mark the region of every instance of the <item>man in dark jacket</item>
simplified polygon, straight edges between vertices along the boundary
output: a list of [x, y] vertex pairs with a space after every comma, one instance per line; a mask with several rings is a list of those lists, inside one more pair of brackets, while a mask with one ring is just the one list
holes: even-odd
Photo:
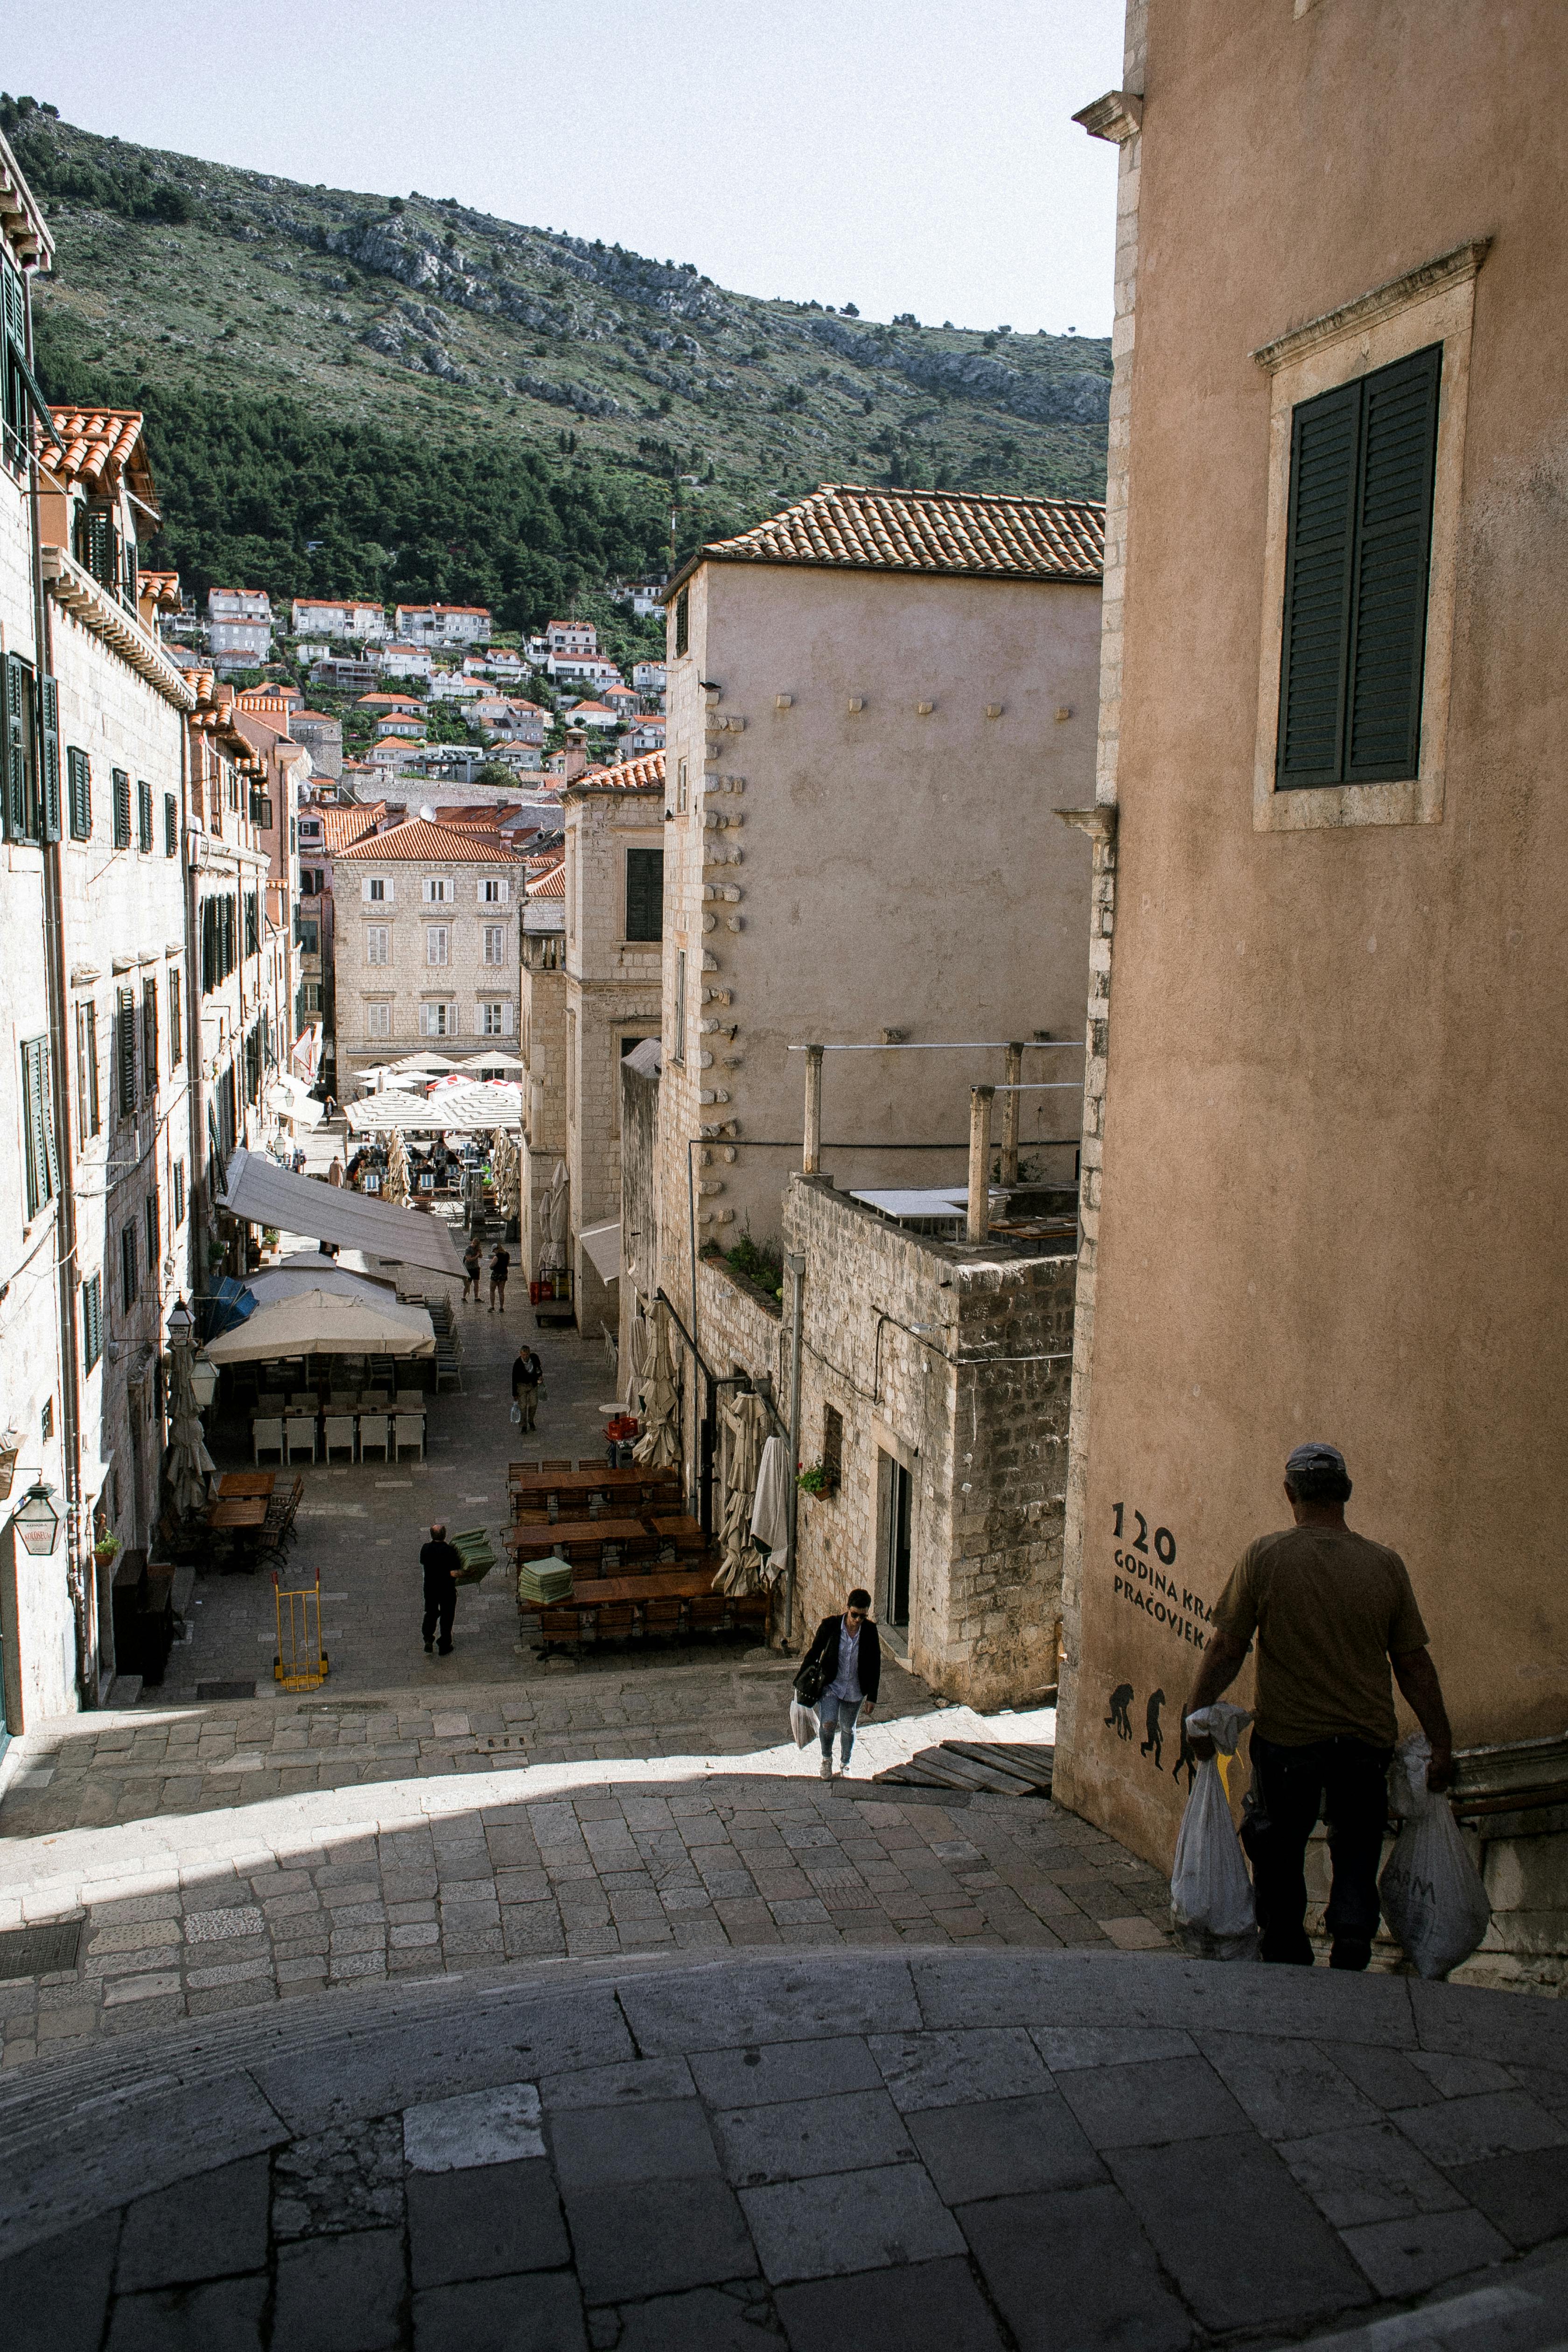
[[452, 1633], [457, 1594], [456, 1577], [463, 1563], [458, 1550], [446, 1540], [446, 1523], [432, 1523], [429, 1541], [423, 1547], [420, 1556], [424, 1587], [423, 1640], [426, 1651], [430, 1654], [438, 1627], [440, 1654], [449, 1654], [452, 1649]]
[[511, 1391], [521, 1413], [521, 1427], [525, 1431], [534, 1430], [539, 1392], [543, 1377], [543, 1367], [536, 1352], [525, 1344], [515, 1360], [511, 1372]]
[[829, 1616], [822, 1622], [797, 1676], [797, 1684], [810, 1675], [820, 1683], [820, 1696], [816, 1698], [821, 1748], [820, 1777], [826, 1781], [833, 1778], [833, 1741], [835, 1727], [838, 1730], [841, 1752], [840, 1771], [847, 1771], [858, 1719], [874, 1706], [879, 1685], [879, 1643], [876, 1626], [869, 1619], [870, 1595], [858, 1587], [848, 1594], [843, 1616]]

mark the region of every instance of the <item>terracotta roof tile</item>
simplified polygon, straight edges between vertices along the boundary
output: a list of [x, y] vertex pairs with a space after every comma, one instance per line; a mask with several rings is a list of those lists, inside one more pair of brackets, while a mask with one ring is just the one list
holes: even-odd
[[1099, 582], [1103, 569], [1104, 507], [1096, 501], [847, 486], [826, 486], [747, 532], [708, 544], [681, 570], [671, 590], [701, 561], [813, 565], [936, 575]]
[[357, 841], [371, 834], [385, 813], [384, 801], [352, 807], [322, 805], [319, 812], [322, 827], [323, 845], [328, 856], [341, 855]]
[[565, 872], [563, 863], [559, 863], [536, 879], [530, 880], [525, 887], [525, 897], [531, 900], [563, 900], [565, 896]]
[[345, 859], [378, 862], [514, 864], [522, 862], [501, 840], [495, 830], [462, 828], [412, 817], [379, 835], [350, 846], [341, 854]]
[[57, 479], [74, 484], [79, 480], [93, 487], [124, 468], [140, 439], [144, 420], [140, 411], [87, 410], [51, 406], [51, 416], [66, 448], [45, 456], [45, 464]]
[[639, 790], [664, 786], [666, 775], [666, 752], [658, 750], [614, 765], [590, 767], [573, 781], [565, 789], [575, 790], [586, 787], [595, 789]]

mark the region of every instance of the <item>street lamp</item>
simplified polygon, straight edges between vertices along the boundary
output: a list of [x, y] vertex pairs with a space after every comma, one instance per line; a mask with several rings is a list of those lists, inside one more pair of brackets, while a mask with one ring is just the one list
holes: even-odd
[[27, 1553], [34, 1557], [47, 1557], [55, 1550], [60, 1521], [52, 1501], [53, 1489], [40, 1478], [36, 1481], [13, 1514], [13, 1522]]
[[193, 1319], [182, 1298], [177, 1297], [174, 1307], [170, 1311], [166, 1327], [170, 1344], [176, 1347], [189, 1342], [194, 1329]]
[[205, 1412], [213, 1402], [219, 1386], [220, 1370], [203, 1354], [195, 1358], [189, 1369], [189, 1378], [194, 1397], [199, 1411]]

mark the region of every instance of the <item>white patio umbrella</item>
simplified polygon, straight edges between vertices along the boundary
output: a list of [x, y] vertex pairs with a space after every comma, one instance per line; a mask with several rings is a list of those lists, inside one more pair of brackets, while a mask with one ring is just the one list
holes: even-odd
[[679, 1399], [669, 1339], [668, 1312], [661, 1300], [656, 1307], [653, 1370], [643, 1390], [643, 1432], [634, 1449], [634, 1460], [642, 1466], [663, 1467], [679, 1462]]
[[553, 1271], [566, 1266], [567, 1257], [569, 1179], [564, 1160], [557, 1160], [545, 1204], [546, 1242], [541, 1253], [540, 1271]]
[[200, 1508], [211, 1498], [209, 1482], [216, 1468], [205, 1444], [205, 1433], [191, 1381], [192, 1350], [188, 1341], [172, 1341], [171, 1414], [169, 1441], [164, 1462], [164, 1480], [178, 1512], [182, 1515]]
[[720, 1415], [724, 1433], [722, 1507], [721, 1528], [721, 1562], [714, 1580], [714, 1589], [738, 1595], [763, 1591], [764, 1581], [751, 1532], [752, 1509], [763, 1437], [763, 1407], [755, 1394], [735, 1393], [721, 1405]]
[[434, 1353], [434, 1330], [427, 1309], [406, 1302], [380, 1300], [317, 1289], [274, 1300], [258, 1307], [246, 1321], [208, 1344], [207, 1356], [216, 1362], [241, 1362], [304, 1355], [385, 1355], [400, 1358]]

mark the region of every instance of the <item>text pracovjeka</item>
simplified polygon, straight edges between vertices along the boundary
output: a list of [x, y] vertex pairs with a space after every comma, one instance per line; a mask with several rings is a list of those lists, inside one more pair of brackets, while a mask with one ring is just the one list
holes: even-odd
[[1214, 1622], [1213, 1612], [1197, 1594], [1179, 1585], [1166, 1571], [1173, 1566], [1177, 1549], [1174, 1536], [1163, 1525], [1153, 1531], [1152, 1559], [1148, 1519], [1140, 1510], [1131, 1511], [1138, 1531], [1131, 1545], [1121, 1546], [1128, 1515], [1126, 1507], [1119, 1502], [1114, 1507], [1113, 1533], [1119, 1543], [1113, 1554], [1113, 1592], [1170, 1629], [1178, 1638], [1201, 1650], [1206, 1643], [1201, 1627]]

